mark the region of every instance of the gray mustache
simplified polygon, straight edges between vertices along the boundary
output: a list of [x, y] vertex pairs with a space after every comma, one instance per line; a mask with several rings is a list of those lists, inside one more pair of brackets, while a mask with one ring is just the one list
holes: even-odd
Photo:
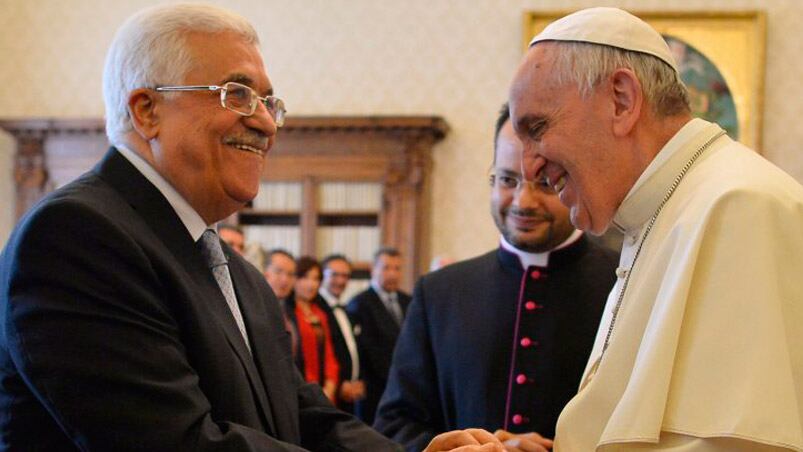
[[251, 134], [244, 135], [225, 137], [223, 141], [225, 145], [242, 144], [257, 148], [262, 149], [266, 147], [268, 143], [268, 138], [265, 134], [259, 133], [249, 133]]

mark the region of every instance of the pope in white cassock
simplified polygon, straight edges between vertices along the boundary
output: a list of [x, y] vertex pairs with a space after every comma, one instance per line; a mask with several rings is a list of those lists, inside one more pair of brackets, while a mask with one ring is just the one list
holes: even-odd
[[[690, 117], [687, 91], [680, 80], [675, 62], [661, 36], [643, 21], [617, 8], [589, 8], [559, 19], [534, 38], [512, 84], [510, 105], [514, 127], [525, 146], [523, 169], [527, 177], [545, 177], [570, 209], [576, 227], [599, 234], [612, 225], [626, 235], [617, 275], [578, 394], [567, 404], [558, 421], [554, 450], [560, 452], [618, 451], [720, 451], [724, 452], [803, 451], [803, 186], [752, 150], [728, 137], [718, 125]], [[494, 450], [490, 435], [475, 431], [449, 432], [433, 440], [428, 452], [469, 444], [464, 450]], [[519, 445], [519, 450], [543, 450], [534, 445]]]

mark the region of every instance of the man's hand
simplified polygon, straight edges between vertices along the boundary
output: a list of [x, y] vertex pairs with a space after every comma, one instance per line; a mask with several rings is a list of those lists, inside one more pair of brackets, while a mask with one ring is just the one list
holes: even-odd
[[501, 429], [494, 433], [495, 437], [504, 443], [505, 449], [509, 452], [546, 452], [550, 451], [553, 445], [553, 441], [549, 439], [544, 438], [537, 433], [533, 432], [522, 434], [514, 434]]
[[344, 401], [352, 403], [365, 397], [365, 387], [362, 380], [353, 380], [349, 381], [344, 381], [341, 385], [339, 391], [339, 398]]
[[505, 448], [500, 440], [490, 433], [481, 429], [468, 429], [464, 430], [457, 430], [443, 433], [435, 437], [423, 452], [504, 452]]

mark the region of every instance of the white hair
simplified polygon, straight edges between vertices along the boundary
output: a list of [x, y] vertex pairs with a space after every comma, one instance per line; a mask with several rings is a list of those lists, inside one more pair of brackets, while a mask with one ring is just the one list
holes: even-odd
[[246, 19], [230, 11], [210, 5], [187, 3], [183, 4], [161, 5], [145, 9], [130, 17], [119, 29], [108, 51], [103, 74], [103, 92], [106, 114], [106, 132], [110, 142], [116, 145], [123, 143], [125, 136], [132, 128], [128, 108], [128, 97], [132, 90], [145, 87], [149, 88], [169, 84], [179, 84], [192, 68], [193, 61], [187, 45], [187, 36], [192, 33], [207, 33], [212, 34], [230, 32], [242, 36], [247, 43], [259, 45], [257, 33]]
[[585, 99], [597, 85], [619, 68], [629, 68], [635, 73], [641, 84], [644, 97], [658, 117], [663, 117], [690, 112], [688, 92], [678, 73], [669, 64], [654, 56], [639, 52], [629, 51], [609, 46], [583, 42], [574, 42], [554, 41], [559, 47], [555, 61], [556, 74], [554, 74], [558, 83], [573, 82], [577, 84], [581, 94]]

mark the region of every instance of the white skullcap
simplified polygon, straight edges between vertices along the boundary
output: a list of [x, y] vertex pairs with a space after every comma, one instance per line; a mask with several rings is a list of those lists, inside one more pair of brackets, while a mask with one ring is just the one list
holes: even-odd
[[596, 7], [581, 10], [566, 16], [551, 23], [539, 34], [531, 40], [530, 46], [542, 41], [566, 41], [585, 42], [605, 45], [621, 49], [649, 54], [661, 59], [678, 72], [676, 63], [667, 44], [660, 34], [649, 25], [637, 17], [621, 9], [608, 7]]

